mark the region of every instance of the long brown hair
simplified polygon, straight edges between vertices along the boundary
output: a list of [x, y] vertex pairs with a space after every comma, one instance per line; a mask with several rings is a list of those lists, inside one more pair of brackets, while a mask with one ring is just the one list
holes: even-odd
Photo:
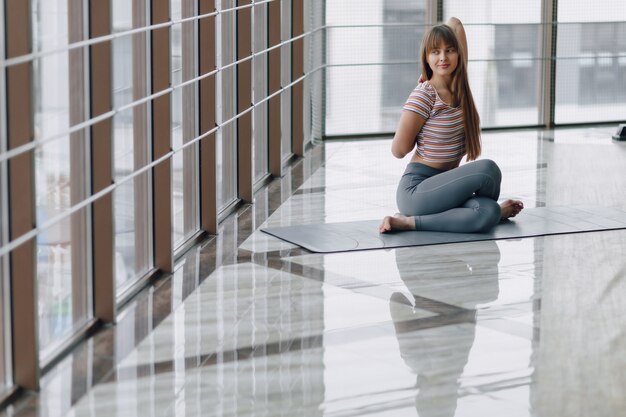
[[473, 160], [477, 159], [481, 152], [480, 127], [480, 119], [473, 98], [469, 84], [464, 50], [458, 41], [453, 29], [449, 25], [442, 24], [433, 27], [425, 33], [422, 43], [421, 52], [422, 73], [425, 74], [425, 79], [429, 80], [432, 78], [433, 72], [428, 63], [428, 55], [432, 49], [439, 48], [442, 43], [454, 48], [458, 51], [458, 61], [457, 66], [452, 74], [451, 91], [454, 101], [453, 106], [461, 106], [465, 133], [465, 139], [467, 154], [467, 160]]

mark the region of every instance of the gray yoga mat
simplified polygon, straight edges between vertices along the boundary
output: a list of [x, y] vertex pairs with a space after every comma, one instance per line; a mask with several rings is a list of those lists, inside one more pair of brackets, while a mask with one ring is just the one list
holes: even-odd
[[260, 230], [266, 233], [314, 252], [322, 253], [415, 246], [474, 241], [505, 239], [619, 229], [626, 229], [626, 212], [618, 209], [596, 206], [576, 206], [572, 207], [545, 207], [524, 209], [516, 218], [501, 223], [488, 233], [476, 233], [472, 234], [416, 231], [405, 231], [380, 234], [377, 230], [381, 220], [374, 220], [337, 223], [315, 224], [281, 227], [269, 227]]

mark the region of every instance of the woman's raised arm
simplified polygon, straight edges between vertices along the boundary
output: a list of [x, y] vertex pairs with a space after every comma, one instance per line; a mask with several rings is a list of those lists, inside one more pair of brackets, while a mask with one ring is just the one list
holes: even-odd
[[462, 23], [457, 17], [452, 17], [445, 23], [452, 28], [462, 48], [463, 48], [465, 65], [467, 66], [468, 60], [468, 49], [466, 36], [464, 28]]

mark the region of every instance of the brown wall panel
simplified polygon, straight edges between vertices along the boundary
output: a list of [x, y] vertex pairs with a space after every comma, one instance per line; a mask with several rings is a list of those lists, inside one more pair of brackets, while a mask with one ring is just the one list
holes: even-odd
[[[271, 174], [278, 177], [282, 176], [281, 134], [281, 98], [279, 93], [268, 101], [268, 121], [269, 125], [268, 129], [269, 141], [269, 168]], [[281, 4], [280, 0], [274, 0], [268, 4], [268, 46], [271, 47], [280, 44], [281, 40]], [[281, 86], [281, 52], [280, 48], [275, 48], [268, 52], [268, 96], [280, 90]]]
[[[172, 209], [171, 168], [171, 159], [167, 159], [153, 168], [153, 193], [154, 203], [153, 210], [155, 267], [165, 272], [172, 272], [173, 268]], [[171, 70], [170, 63], [170, 27], [153, 30], [151, 34], [152, 52], [152, 94], [170, 87]], [[157, 159], [171, 151], [171, 94], [166, 94], [154, 99], [152, 106], [153, 161]], [[168, 0], [152, 0], [151, 11], [151, 25], [169, 21], [170, 6]]]
[[[35, 242], [33, 238], [12, 251], [9, 257], [11, 279], [13, 347], [15, 384], [28, 389], [37, 389], [39, 382], [39, 353], [37, 323], [37, 291], [35, 249]], [[32, 230], [35, 224], [34, 151], [29, 151], [12, 158], [8, 162], [9, 188], [8, 192], [10, 217], [9, 232], [11, 241]], [[32, 62], [11, 66], [6, 69], [8, 150], [33, 141], [32, 88], [31, 72]], [[7, 0], [5, 12], [6, 48], [7, 58], [30, 54], [30, 35], [29, 2], [18, 0]]]
[[[90, 317], [92, 312], [88, 310], [90, 305], [87, 298], [89, 284], [88, 279], [92, 276], [90, 271], [87, 271], [90, 245], [86, 241], [87, 235], [87, 210], [83, 209], [71, 216], [71, 238], [72, 319], [75, 323], [86, 317]], [[68, 52], [70, 80], [69, 117], [71, 127], [87, 120], [85, 97], [85, 82], [86, 78], [85, 67], [85, 48], [78, 48]], [[70, 176], [71, 180], [70, 195], [70, 204], [74, 205], [79, 203], [86, 198], [85, 192], [87, 188], [85, 172], [87, 168], [85, 153], [87, 136], [84, 129], [70, 134]], [[83, 17], [85, 12], [83, 0], [68, 0], [68, 41], [71, 43], [83, 41], [86, 37]]]
[[[214, 133], [202, 139], [200, 145], [200, 213], [201, 229], [210, 234], [217, 234], [217, 174], [216, 135]], [[200, 76], [215, 70], [216, 66], [215, 43], [215, 16], [202, 18], [199, 22], [199, 54]], [[200, 135], [204, 134], [214, 128], [216, 124], [215, 100], [216, 96], [215, 81], [215, 74], [201, 79], [200, 84]], [[199, 0], [199, 11], [201, 15], [213, 12], [215, 8], [215, 0]]]
[[[304, 152], [303, 98], [304, 92], [304, 82], [301, 81], [292, 87], [292, 149], [294, 153], [299, 156], [303, 156]], [[292, 81], [295, 81], [304, 75], [304, 39], [302, 38], [292, 42]], [[292, 0], [292, 37], [301, 36], [304, 32], [303, 0]]]
[[[115, 322], [114, 234], [113, 213], [113, 194], [108, 194], [93, 203], [92, 207], [94, 300], [95, 316], [105, 322]], [[101, 42], [90, 46], [90, 58], [91, 117], [95, 117], [112, 110], [111, 42]], [[113, 142], [112, 119], [107, 119], [92, 126], [91, 131], [92, 177], [92, 192], [96, 193], [113, 184]], [[90, 19], [90, 37], [94, 38], [110, 34], [111, 20], [111, 0], [91, 0], [89, 13]]]
[[[252, 156], [252, 112], [248, 112], [237, 119], [238, 149], [238, 195], [245, 203], [252, 203], [252, 185], [253, 181]], [[251, 36], [252, 22], [252, 7], [237, 10], [237, 61], [252, 56], [252, 40]], [[250, 108], [252, 103], [252, 59], [237, 64], [237, 112], [240, 113]], [[251, 0], [237, 0], [237, 6], [251, 4]]]

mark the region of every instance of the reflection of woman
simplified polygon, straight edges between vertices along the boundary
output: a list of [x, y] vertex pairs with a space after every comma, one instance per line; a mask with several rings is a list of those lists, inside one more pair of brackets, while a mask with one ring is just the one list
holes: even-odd
[[474, 103], [467, 76], [467, 44], [464, 29], [459, 19], [451, 18], [447, 24], [435, 26], [425, 34], [421, 48], [421, 61], [424, 74], [404, 105], [402, 115], [392, 143], [392, 154], [401, 159], [415, 148], [415, 152], [400, 181], [397, 193], [397, 203], [401, 214], [385, 217], [379, 229], [382, 233], [394, 230], [422, 230], [469, 233], [487, 231], [500, 221], [516, 215], [524, 208], [521, 201], [507, 200], [499, 206], [497, 202], [500, 193], [501, 171], [492, 160], [480, 160], [459, 166], [461, 159], [467, 154], [467, 161], [475, 161], [481, 152], [479, 116]]
[[[427, 300], [431, 306], [438, 302], [463, 307], [440, 318], [436, 327], [426, 319], [405, 323], [398, 318], [406, 318], [404, 303], [421, 307], [416, 300], [409, 301], [402, 293], [393, 293], [390, 302], [390, 309], [395, 328], [401, 355], [406, 364], [417, 376], [416, 407], [420, 417], [443, 417], [454, 416], [456, 409], [461, 376], [465, 367], [475, 336], [475, 306], [495, 300], [498, 295], [498, 264], [501, 254], [495, 241], [488, 241], [475, 244], [478, 250], [471, 251], [464, 259], [451, 260], [448, 255], [439, 259], [435, 256], [416, 258], [415, 250], [410, 248], [396, 250], [396, 262], [401, 277], [409, 291], [419, 300]], [[446, 274], [441, 274], [441, 266], [445, 264]], [[451, 320], [446, 325], [446, 316]], [[420, 326], [421, 320], [426, 322]]]

